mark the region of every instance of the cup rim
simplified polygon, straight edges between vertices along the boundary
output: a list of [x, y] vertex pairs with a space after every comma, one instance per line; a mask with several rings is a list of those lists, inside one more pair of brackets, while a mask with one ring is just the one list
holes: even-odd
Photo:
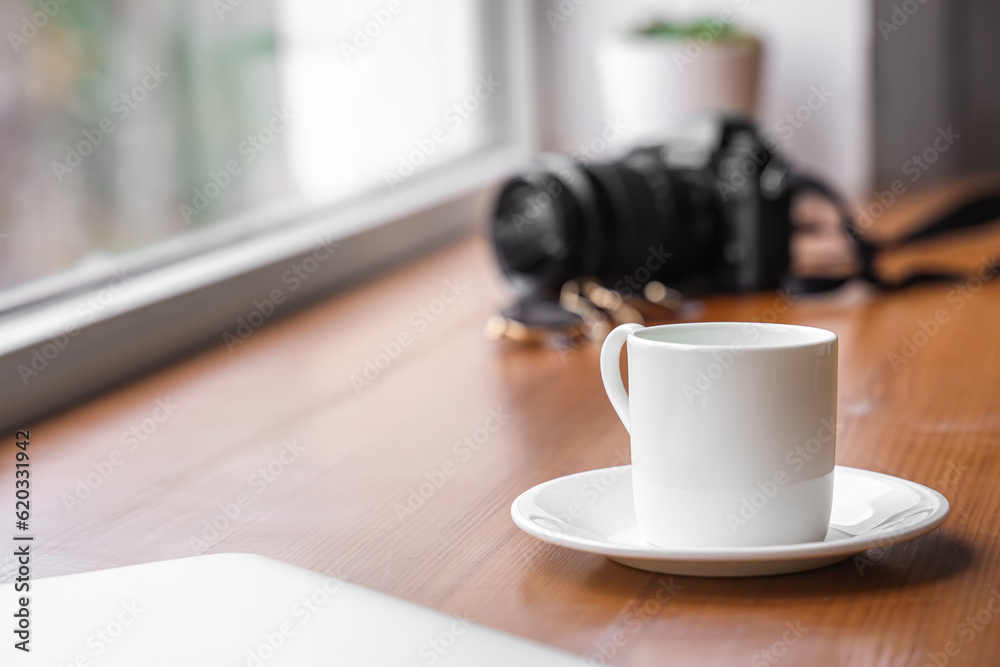
[[792, 331], [808, 338], [798, 338], [792, 341], [770, 344], [756, 344], [742, 346], [743, 351], [764, 350], [783, 350], [818, 346], [838, 341], [838, 337], [834, 332], [821, 328], [795, 324], [728, 321], [708, 321], [704, 322], [671, 323], [636, 329], [628, 334], [627, 341], [639, 343], [645, 346], [691, 351], [702, 349], [708, 351], [733, 348], [734, 343], [693, 343], [652, 339], [642, 334], [648, 332], [669, 329], [725, 328], [726, 329], [750, 327], [764, 329]]

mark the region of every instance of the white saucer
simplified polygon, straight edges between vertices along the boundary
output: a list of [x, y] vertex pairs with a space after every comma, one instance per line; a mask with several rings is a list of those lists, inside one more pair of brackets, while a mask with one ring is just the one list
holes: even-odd
[[884, 474], [841, 466], [836, 466], [832, 517], [825, 541], [784, 545], [690, 550], [659, 547], [645, 542], [639, 534], [633, 509], [631, 467], [626, 465], [574, 474], [545, 482], [521, 494], [511, 505], [512, 518], [522, 530], [546, 542], [584, 552], [603, 555], [622, 564], [649, 571], [691, 576], [754, 576], [795, 572], [826, 566], [875, 547], [882, 547], [915, 538], [939, 526], [949, 514], [949, 503], [943, 495], [920, 484]]

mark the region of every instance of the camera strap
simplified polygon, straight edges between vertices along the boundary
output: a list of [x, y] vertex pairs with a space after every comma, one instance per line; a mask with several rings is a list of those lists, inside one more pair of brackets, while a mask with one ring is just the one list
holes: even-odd
[[[967, 278], [963, 274], [919, 270], [900, 280], [888, 281], [880, 277], [875, 270], [875, 263], [878, 255], [885, 251], [895, 250], [908, 244], [921, 241], [952, 232], [981, 226], [1000, 220], [1000, 192], [995, 191], [978, 194], [942, 215], [932, 219], [901, 237], [876, 244], [864, 238], [864, 229], [859, 228], [846, 201], [832, 187], [806, 174], [791, 174], [789, 185], [797, 192], [813, 192], [829, 200], [836, 208], [840, 218], [842, 230], [851, 242], [861, 267], [856, 274], [839, 277], [791, 277], [786, 287], [789, 291], [803, 293], [827, 291], [835, 289], [858, 277], [885, 291], [896, 291], [919, 283], [936, 282], [958, 282]], [[1000, 263], [992, 263], [989, 269], [994, 273], [1000, 272]]]

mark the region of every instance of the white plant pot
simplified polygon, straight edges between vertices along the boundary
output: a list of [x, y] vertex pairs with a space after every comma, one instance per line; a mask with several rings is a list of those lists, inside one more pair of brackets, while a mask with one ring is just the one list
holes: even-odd
[[755, 117], [761, 56], [760, 42], [752, 38], [720, 39], [703, 46], [692, 39], [683, 40], [630, 34], [616, 36], [603, 43], [597, 54], [605, 114], [625, 123], [619, 140], [627, 144], [667, 140], [676, 134], [682, 121], [696, 112], [709, 111], [735, 112]]

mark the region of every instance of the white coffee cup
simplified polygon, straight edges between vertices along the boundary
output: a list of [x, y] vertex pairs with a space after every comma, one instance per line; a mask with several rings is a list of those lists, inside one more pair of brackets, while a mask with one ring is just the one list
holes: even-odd
[[[688, 549], [788, 544], [823, 540], [828, 530], [832, 503], [836, 429], [837, 371], [837, 336], [823, 329], [781, 324], [709, 322], [662, 325], [646, 328], [636, 324], [619, 325], [605, 340], [601, 354], [602, 379], [613, 406], [630, 435], [634, 502], [638, 526], [645, 540], [661, 547]], [[619, 364], [621, 347], [627, 343], [629, 391], [624, 389]]]

